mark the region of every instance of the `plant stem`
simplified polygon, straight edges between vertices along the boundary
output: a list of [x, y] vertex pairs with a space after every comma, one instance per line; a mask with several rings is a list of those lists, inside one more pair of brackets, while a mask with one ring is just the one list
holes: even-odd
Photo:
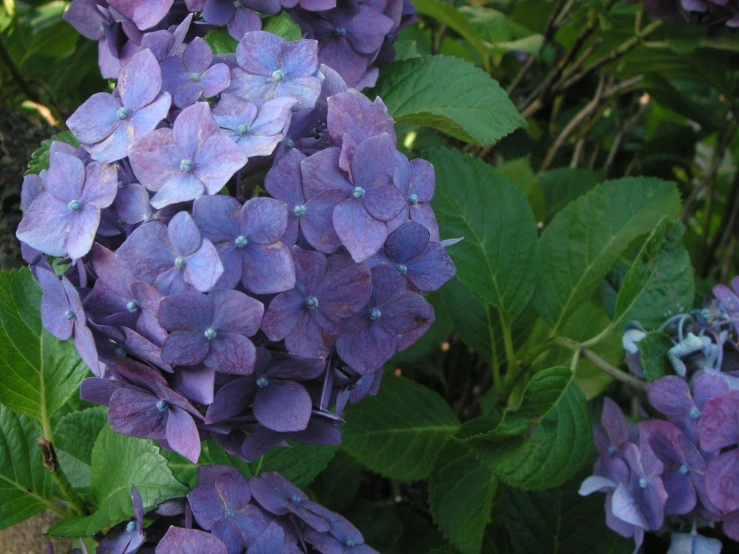
[[13, 78], [23, 93], [28, 99], [41, 104], [41, 100], [34, 90], [30, 86], [23, 76], [20, 70], [12, 58], [1, 36], [0, 37], [0, 59], [7, 67]]
[[642, 392], [646, 391], [646, 383], [643, 381], [611, 365], [592, 351], [586, 348], [581, 348], [582, 356], [583, 356], [597, 367], [610, 375], [616, 379], [626, 384], [636, 390]]
[[43, 463], [46, 469], [50, 471], [57, 485], [69, 504], [81, 515], [87, 515], [88, 513], [86, 505], [82, 499], [73, 489], [66, 476], [59, 465], [53, 443], [45, 438], [39, 437], [37, 441], [42, 454]]

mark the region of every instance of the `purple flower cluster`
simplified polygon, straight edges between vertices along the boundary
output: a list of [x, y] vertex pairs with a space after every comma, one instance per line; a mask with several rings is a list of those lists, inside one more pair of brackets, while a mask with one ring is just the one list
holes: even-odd
[[[594, 474], [582, 484], [580, 493], [606, 492], [606, 517], [609, 527], [623, 536], [635, 539], [637, 547], [641, 545], [645, 531], [659, 531], [666, 527], [673, 531], [673, 551], [720, 553], [721, 541], [694, 534], [696, 528], [722, 523], [724, 534], [739, 542], [739, 373], [739, 346], [734, 333], [739, 323], [739, 278], [734, 278], [732, 289], [719, 284], [714, 290], [715, 297], [705, 309], [673, 317], [664, 324], [661, 330], [669, 333], [675, 344], [666, 354], [677, 374], [660, 377], [647, 386], [647, 397], [651, 410], [655, 410], [665, 419], [645, 419], [631, 426], [615, 402], [606, 397], [601, 424], [594, 427], [594, 438], [600, 456], [595, 465]], [[626, 332], [624, 343], [630, 370], [643, 378], [638, 342], [646, 336], [642, 330], [632, 329]], [[694, 529], [692, 535], [679, 532], [683, 526]], [[679, 550], [692, 544], [691, 550]]]
[[[279, 41], [272, 37], [273, 49], [259, 48], [262, 58], [252, 56], [254, 49], [247, 46], [237, 55], [238, 61], [229, 56], [214, 64], [210, 63], [213, 56], [197, 38], [216, 28], [225, 28], [234, 39], [241, 41], [247, 33], [262, 29], [260, 14], [275, 15], [284, 9], [298, 21], [306, 37], [315, 40], [320, 62], [335, 69], [350, 87], [359, 89], [376, 84], [379, 66], [395, 59], [394, 44], [401, 29], [417, 20], [416, 9], [409, 0], [243, 0], [74, 0], [64, 18], [87, 38], [99, 41], [99, 64], [104, 78], [124, 79], [126, 65], [140, 51], [149, 49], [162, 64], [163, 91], [168, 92], [175, 107], [184, 108], [201, 97], [210, 98], [229, 86], [229, 76], [245, 98], [254, 101], [250, 96], [272, 98], [285, 96], [284, 90], [305, 84], [291, 81], [308, 78], [314, 71], [299, 62], [285, 60], [285, 66], [273, 62], [281, 55]], [[115, 130], [132, 127], [135, 132], [152, 122], [154, 114], [138, 116], [144, 121], [107, 121], [107, 126], [99, 125], [97, 131], [109, 130], [105, 137], [121, 146], [125, 142], [124, 129], [117, 133], [117, 140], [109, 137]], [[111, 107], [115, 102], [107, 95], [89, 106]], [[123, 107], [135, 112], [149, 104], [151, 100], [135, 109], [123, 100]], [[284, 80], [273, 79], [276, 71], [282, 71]], [[162, 100], [148, 112], [163, 108]], [[314, 83], [313, 91], [317, 96], [319, 87]]]
[[650, 16], [654, 19], [665, 19], [682, 15], [686, 20], [696, 19], [703, 24], [710, 25], [724, 24], [729, 27], [739, 27], [739, 1], [735, 0], [644, 0], [644, 4]]
[[202, 441], [213, 437], [230, 453], [252, 461], [288, 439], [311, 444], [339, 444], [343, 408], [378, 390], [385, 362], [419, 338], [433, 322], [435, 313], [422, 294], [438, 289], [456, 274], [429, 203], [436, 187], [433, 166], [424, 160], [408, 160], [397, 148], [393, 122], [380, 98], [373, 102], [345, 84], [336, 72], [318, 64], [316, 41], [287, 42], [266, 32], [252, 31], [242, 37], [231, 72], [200, 38], [183, 43], [174, 31], [167, 42], [179, 44], [162, 59], [146, 47], [130, 57], [112, 94], [95, 94], [67, 122], [83, 146], [52, 143], [49, 168], [26, 179], [23, 198], [25, 215], [16, 233], [43, 289], [42, 317], [45, 327], [62, 341], [73, 337], [80, 353], [96, 376], [81, 386], [84, 399], [108, 406], [110, 424], [119, 433], [154, 440], [196, 462]]

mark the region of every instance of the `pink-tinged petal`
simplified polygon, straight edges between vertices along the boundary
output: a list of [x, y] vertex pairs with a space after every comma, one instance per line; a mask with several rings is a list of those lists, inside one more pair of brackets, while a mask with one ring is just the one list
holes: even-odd
[[737, 423], [739, 419], [739, 390], [732, 390], [708, 401], [703, 408], [701, 416], [698, 421], [698, 431], [701, 449], [710, 452], [714, 452], [726, 447], [739, 445], [739, 427]]
[[281, 239], [287, 227], [287, 207], [285, 203], [271, 198], [253, 198], [245, 203], [242, 209], [241, 222], [241, 233], [251, 242], [263, 245], [268, 245]]
[[155, 288], [164, 295], [173, 295], [188, 292], [195, 292], [196, 290], [192, 285], [188, 284], [184, 281], [184, 276], [183, 271], [173, 266], [159, 274], [154, 281]]
[[723, 530], [726, 535], [735, 541], [739, 541], [739, 510], [726, 516], [723, 522]]
[[73, 155], [67, 154], [63, 152], [56, 152], [51, 157], [50, 168], [47, 174], [45, 185], [45, 191], [49, 193], [59, 200], [65, 202], [70, 202], [74, 200], [79, 200], [82, 195], [86, 176], [85, 167], [82, 161]]
[[171, 408], [167, 419], [166, 428], [166, 440], [173, 450], [186, 458], [192, 462], [197, 464], [201, 451], [201, 444], [199, 434], [195, 423], [191, 415], [185, 410], [178, 408]]
[[214, 321], [214, 306], [210, 299], [201, 293], [186, 293], [180, 295], [167, 297], [162, 300], [159, 307], [159, 322], [164, 329], [168, 331], [182, 330], [195, 331], [202, 331]]
[[71, 226], [75, 213], [69, 210], [67, 203], [56, 199], [48, 193], [44, 192], [35, 200], [25, 212], [22, 220], [16, 232], [17, 238], [33, 248], [46, 254], [54, 256], [64, 256], [67, 252], [65, 244], [69, 227]]
[[263, 317], [264, 307], [262, 303], [240, 292], [231, 290], [219, 290], [210, 294], [209, 299], [213, 306], [214, 312], [213, 325], [216, 329], [248, 336], [252, 336], [257, 333]]
[[130, 149], [129, 158], [134, 173], [141, 184], [151, 191], [157, 192], [166, 184], [182, 174], [181, 163], [185, 156], [175, 143], [172, 131], [168, 129], [160, 129], [154, 131], [136, 142]]
[[214, 135], [219, 134], [219, 128], [210, 111], [209, 105], [204, 102], [198, 102], [184, 109], [178, 116], [173, 125], [173, 134], [175, 142], [184, 156], [191, 160], [195, 161], [196, 156], [207, 140]]
[[104, 165], [97, 162], [90, 162], [86, 168], [86, 180], [82, 194], [79, 199], [82, 203], [84, 208], [90, 205], [100, 209], [108, 207], [112, 204], [118, 192], [116, 167], [112, 165]]
[[137, 278], [147, 283], [152, 283], [159, 273], [174, 264], [174, 256], [169, 249], [166, 226], [159, 222], [150, 222], [144, 224], [134, 231], [118, 249], [116, 253], [116, 257], [119, 263]]
[[73, 218], [70, 220], [69, 233], [67, 236], [66, 244], [68, 255], [74, 260], [80, 259], [88, 253], [92, 247], [95, 237], [96, 232], [100, 222], [100, 210], [93, 206], [84, 206], [81, 210], [75, 213]]
[[107, 93], [96, 93], [83, 103], [66, 122], [68, 127], [83, 144], [94, 144], [101, 141], [107, 137], [121, 125], [122, 121], [117, 115], [117, 111], [121, 106], [120, 102], [113, 96]]
[[277, 88], [277, 84], [272, 78], [248, 73], [239, 68], [234, 68], [231, 72], [231, 83], [227, 92], [229, 92], [258, 105], [260, 105], [269, 100], [273, 100], [275, 96], [275, 92]]
[[253, 408], [255, 417], [264, 426], [277, 432], [291, 432], [304, 430], [307, 426], [310, 419], [312, 405], [311, 398], [308, 392], [301, 384], [291, 381], [285, 381], [271, 380], [267, 385], [259, 390], [254, 400]]
[[192, 529], [183, 529], [172, 526], [168, 530], [157, 546], [155, 553], [158, 554], [229, 554], [226, 546], [220, 539], [206, 532]]
[[190, 73], [196, 73], [200, 74], [206, 71], [211, 65], [213, 58], [212, 52], [208, 44], [201, 37], [195, 37], [187, 46], [182, 56], [182, 60], [186, 69]]
[[166, 16], [173, 4], [173, 0], [149, 0], [145, 2], [134, 0], [113, 0], [108, 3], [117, 10], [133, 21], [140, 30], [145, 30], [155, 26]]
[[271, 77], [273, 72], [280, 69], [283, 50], [287, 44], [285, 40], [278, 36], [271, 33], [260, 31], [254, 31], [246, 34], [240, 42], [236, 52], [238, 64], [249, 73], [264, 76]]
[[338, 253], [329, 257], [325, 274], [320, 286], [315, 292], [322, 302], [324, 308], [320, 311], [325, 315], [329, 315], [335, 320], [346, 318], [355, 314], [366, 305], [372, 290], [373, 274], [365, 264], [355, 264], [351, 258], [344, 253]]
[[319, 251], [325, 253], [331, 253], [335, 251], [342, 245], [333, 225], [333, 212], [335, 207], [347, 198], [343, 191], [335, 190], [327, 190], [312, 197], [305, 203], [306, 211], [305, 215], [300, 218], [300, 226], [308, 243]]
[[162, 92], [148, 105], [132, 114], [131, 121], [134, 131], [135, 140], [139, 140], [155, 130], [158, 124], [167, 117], [171, 104], [171, 98], [170, 94], [166, 92]]
[[114, 431], [126, 435], [138, 438], [146, 438], [158, 440], [165, 438], [167, 412], [160, 412], [157, 407], [158, 398], [147, 392], [134, 388], [119, 388], [111, 397], [109, 405], [109, 422]]
[[282, 98], [286, 97], [296, 100], [294, 110], [307, 109], [314, 107], [321, 92], [321, 84], [319, 79], [315, 77], [297, 77], [279, 83], [275, 92], [275, 98]]
[[323, 150], [314, 154], [302, 161], [300, 165], [305, 196], [308, 199], [326, 190], [340, 190], [349, 195], [353, 192], [354, 186], [349, 181], [346, 175], [339, 168], [340, 149], [335, 147]]
[[411, 292], [404, 292], [394, 297], [382, 305], [382, 319], [386, 320], [386, 324], [398, 334], [404, 334], [419, 328], [432, 318], [432, 312], [429, 304], [421, 295]]
[[247, 338], [241, 335], [230, 333], [219, 332], [217, 338], [211, 341], [210, 346], [210, 350], [204, 361], [205, 366], [215, 369], [220, 372], [238, 375], [246, 375], [252, 373], [256, 360], [256, 350], [252, 342]]
[[222, 195], [204, 196], [194, 202], [193, 217], [203, 236], [216, 244], [233, 241], [239, 233], [241, 205], [234, 197]]
[[385, 223], [376, 219], [370, 215], [359, 200], [349, 199], [337, 206], [333, 213], [334, 228], [342, 243], [348, 250], [355, 262], [359, 263], [369, 258], [382, 248], [387, 236], [387, 231]]
[[152, 52], [147, 49], [135, 54], [121, 71], [117, 86], [124, 106], [134, 111], [138, 110], [151, 103], [160, 92], [162, 84], [162, 77], [159, 63]]
[[273, 299], [264, 315], [262, 322], [261, 327], [270, 340], [277, 341], [284, 339], [292, 332], [302, 315], [305, 298], [297, 290], [293, 289], [284, 293], [280, 294]]
[[673, 418], [679, 418], [686, 417], [694, 406], [694, 404], [688, 384], [684, 379], [674, 375], [659, 379], [648, 385], [647, 390], [647, 394], [650, 402], [658, 411], [667, 416]]
[[221, 63], [214, 65], [208, 69], [201, 75], [199, 83], [202, 88], [202, 94], [204, 98], [210, 98], [218, 94], [226, 89], [230, 86], [230, 68], [225, 64]]
[[[335, 8], [337, 5], [337, 0], [309, 0], [308, 2], [302, 1], [300, 3], [302, 8], [308, 10], [320, 12], [329, 10]], [[283, 0], [283, 4], [285, 7], [289, 7], [287, 0]], [[297, 4], [297, 1], [293, 5]]]
[[[430, 233], [430, 240], [434, 242], [440, 242], [439, 227], [433, 209], [429, 204], [425, 203], [423, 204], [419, 203], [410, 207], [409, 214], [412, 221], [419, 223], [428, 229]], [[402, 210], [400, 214], [404, 213]]]
[[69, 23], [81, 34], [87, 38], [93, 40], [99, 40], [104, 37], [103, 18], [102, 14], [97, 10], [97, 3], [92, 0], [73, 0], [63, 17]]
[[217, 251], [211, 242], [206, 239], [204, 239], [200, 248], [193, 254], [187, 257], [184, 272], [184, 278], [185, 282], [191, 284], [198, 290], [202, 292], [206, 292], [212, 289], [225, 270], [224, 269]]
[[280, 241], [266, 245], [256, 244], [247, 246], [244, 253], [243, 262], [242, 285], [250, 291], [256, 294], [271, 294], [285, 291], [291, 289], [295, 284], [295, 271], [289, 248]]
[[389, 221], [396, 217], [403, 209], [406, 204], [401, 192], [392, 184], [376, 186], [367, 190], [364, 197], [363, 202], [365, 208], [373, 217], [382, 221]]
[[318, 326], [317, 321], [321, 320], [320, 313], [311, 313], [302, 308], [302, 316], [298, 321], [291, 333], [285, 339], [285, 345], [287, 349], [291, 354], [308, 357], [321, 357], [329, 355], [329, 347], [334, 341], [338, 333], [338, 328], [331, 328], [330, 324]]
[[397, 333], [387, 325], [376, 322], [368, 323], [362, 320], [343, 334], [336, 343], [337, 351], [343, 361], [349, 364], [351, 368], [361, 375], [370, 373], [378, 369], [394, 355], [397, 349], [398, 337]]
[[205, 190], [203, 183], [197, 176], [189, 173], [179, 173], [165, 183], [151, 199], [150, 203], [155, 208], [160, 209], [172, 204], [194, 200], [198, 198], [204, 194]]
[[735, 449], [716, 456], [709, 464], [705, 475], [706, 490], [708, 497], [714, 506], [726, 514], [739, 510], [739, 480], [737, 476], [739, 472], [739, 450]]
[[210, 137], [202, 146], [195, 156], [194, 173], [202, 182], [208, 194], [212, 195], [217, 194], [234, 174], [246, 164], [247, 160], [240, 148], [225, 136], [219, 134]]
[[234, 94], [224, 93], [219, 102], [212, 110], [213, 115], [220, 127], [234, 131], [238, 131], [240, 125], [245, 124], [250, 125], [254, 122], [258, 111], [256, 105]]
[[225, 506], [229, 507], [235, 510], [240, 510], [249, 504], [252, 497], [249, 487], [245, 478], [241, 474], [225, 473], [216, 478], [215, 487]]
[[181, 256], [187, 256], [192, 254], [199, 249], [202, 243], [200, 232], [192, 217], [186, 212], [179, 212], [170, 221], [168, 225], [168, 237], [169, 241], [173, 246], [176, 253]]
[[286, 77], [292, 79], [298, 77], [306, 77], [313, 76], [316, 72], [318, 68], [318, 42], [315, 40], [301, 40], [288, 43], [285, 47], [282, 53], [284, 64], [284, 70]]
[[[250, 9], [243, 8], [237, 9], [233, 18], [227, 23], [227, 29], [230, 35], [235, 39], [239, 41], [249, 32], [254, 31], [258, 31], [262, 29], [262, 24], [261, 19], [257, 13]], [[276, 12], [259, 10], [261, 13], [279, 13], [279, 6]]]
[[107, 40], [100, 40], [98, 44], [98, 61], [102, 77], [106, 79], [117, 79], [121, 68], [121, 63], [117, 56], [111, 51]]
[[168, 363], [175, 365], [183, 365], [192, 366], [203, 362], [208, 354], [210, 344], [203, 331], [175, 331], [166, 338], [162, 350], [162, 359]]
[[237, 140], [237, 144], [247, 158], [258, 156], [270, 156], [274, 150], [282, 139], [284, 135], [278, 134], [279, 135], [269, 136], [245, 135]]
[[116, 198], [114, 206], [115, 213], [121, 221], [133, 225], [147, 220], [151, 214], [151, 208], [149, 200], [149, 194], [143, 186], [137, 183], [132, 183], [119, 189]]
[[258, 109], [258, 114], [251, 127], [251, 132], [260, 135], [275, 135], [283, 131], [289, 119], [292, 107], [296, 104], [295, 100], [291, 98], [280, 98], [265, 103]]
[[[354, 148], [365, 139], [385, 133], [389, 134], [395, 140], [394, 122], [389, 115], [386, 107], [379, 97], [373, 102], [356, 90], [347, 90], [344, 84], [344, 89], [328, 97], [328, 128], [335, 145], [344, 145], [344, 139], [351, 138], [354, 142]], [[408, 163], [405, 157], [397, 153], [394, 158]]]

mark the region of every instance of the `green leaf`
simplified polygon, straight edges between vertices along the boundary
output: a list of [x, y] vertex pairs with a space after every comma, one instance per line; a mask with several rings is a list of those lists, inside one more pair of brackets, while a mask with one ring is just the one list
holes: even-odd
[[507, 52], [513, 50], [533, 55], [537, 55], [542, 46], [543, 36], [510, 19], [506, 14], [491, 8], [474, 6], [464, 6], [459, 9], [469, 20], [491, 53], [498, 57]]
[[167, 464], [167, 459], [160, 454], [157, 446], [150, 440], [138, 439], [115, 433], [107, 424], [100, 433], [92, 452], [91, 491], [98, 508], [91, 516], [80, 516], [68, 518], [56, 524], [49, 530], [48, 534], [55, 537], [84, 537], [92, 535], [105, 527], [116, 524], [132, 517], [131, 486], [135, 485], [142, 497], [145, 510], [151, 509], [169, 499], [186, 495], [189, 489], [177, 481]]
[[578, 494], [578, 489], [584, 477], [579, 477], [558, 488], [544, 491], [525, 491], [506, 488], [500, 498], [501, 504], [505, 506], [505, 517], [514, 552], [530, 554], [584, 554], [629, 553], [633, 551], [633, 542], [621, 537], [606, 527], [603, 506], [603, 498], [600, 494], [583, 497]]
[[598, 172], [577, 168], [558, 168], [539, 175], [539, 182], [547, 208], [547, 214], [544, 221], [547, 225], [555, 215], [571, 202], [593, 188], [602, 181], [602, 175]]
[[[429, 484], [429, 505], [435, 521], [448, 540], [463, 554], [480, 554], [485, 530], [492, 517], [492, 507], [498, 481], [492, 471], [483, 465], [465, 445], [457, 441], [448, 441], [438, 456]], [[455, 437], [461, 439], [483, 433], [495, 427], [499, 420], [478, 418], [463, 425]]]
[[374, 92], [383, 99], [396, 123], [432, 127], [463, 141], [483, 146], [491, 144], [515, 130], [526, 126], [526, 122], [518, 113], [505, 92], [487, 73], [467, 62], [456, 58], [441, 56], [432, 56], [398, 61], [383, 66], [378, 84]]
[[44, 468], [40, 451], [35, 439], [44, 435], [41, 426], [31, 419], [18, 415], [5, 406], [0, 405], [0, 529], [6, 528], [22, 521], [54, 505], [51, 503], [53, 487], [51, 473]]
[[557, 486], [573, 477], [592, 453], [591, 423], [585, 397], [575, 381], [572, 371], [564, 367], [554, 367], [535, 374], [524, 390], [521, 407], [507, 410], [500, 424], [490, 432], [468, 438], [463, 441], [501, 480], [511, 486], [527, 490], [548, 488]]
[[362, 473], [362, 467], [354, 458], [342, 451], [337, 451], [335, 455], [324, 470], [318, 475], [311, 485], [311, 490], [316, 494], [321, 505], [335, 512], [341, 512], [355, 500], [361, 483]]
[[347, 424], [344, 430], [343, 449], [370, 469], [384, 476], [401, 481], [411, 481], [425, 478], [430, 474], [436, 457], [448, 436], [458, 429], [459, 424], [454, 413], [441, 396], [426, 387], [404, 378], [387, 375], [377, 396], [367, 398], [362, 402], [348, 409], [346, 415]]
[[318, 445], [309, 445], [288, 441], [290, 448], [274, 448], [256, 462], [248, 464], [253, 475], [258, 475], [265, 472], [275, 471], [281, 474], [300, 488], [306, 488], [320, 472], [324, 470], [336, 452], [338, 447]]
[[44, 423], [77, 391], [88, 370], [80, 358], [72, 341], [61, 342], [42, 328], [40, 313], [41, 289], [29, 269], [23, 269], [0, 273], [0, 373], [0, 402], [18, 413], [32, 417]]
[[201, 455], [197, 465], [178, 454], [161, 448], [160, 452], [168, 461], [168, 465], [177, 479], [191, 488], [197, 487], [197, 468], [201, 465], [210, 464], [231, 466], [236, 468], [247, 478], [252, 476], [249, 466], [246, 462], [236, 456], [232, 456], [225, 452], [215, 440], [211, 439], [202, 443], [201, 448]]
[[53, 136], [49, 139], [42, 141], [41, 147], [32, 153], [32, 158], [28, 165], [28, 169], [25, 174], [39, 174], [43, 169], [48, 169], [50, 160], [49, 150], [53, 141], [62, 142], [78, 148], [80, 144], [71, 131], [65, 131]]
[[457, 267], [457, 279], [487, 303], [499, 309], [509, 324], [515, 320], [527, 306], [535, 290], [537, 269], [540, 261], [537, 255], [538, 237], [533, 214], [523, 192], [482, 161], [454, 150], [438, 148], [430, 150], [426, 155], [436, 168], [437, 186], [433, 205], [443, 233], [449, 237], [465, 237], [462, 242], [448, 250]]
[[671, 315], [684, 312], [692, 306], [695, 290], [695, 281], [689, 254], [683, 244], [681, 224], [669, 221], [665, 218], [649, 237], [624, 279], [618, 293], [616, 304], [614, 325], [634, 320], [638, 321], [648, 328], [655, 328]]
[[650, 383], [672, 372], [672, 368], [667, 353], [674, 345], [670, 337], [661, 332], [654, 331], [649, 333], [637, 343], [638, 349], [641, 355], [640, 360], [646, 379]]
[[262, 31], [270, 32], [283, 38], [288, 42], [300, 40], [302, 39], [302, 32], [300, 26], [290, 16], [287, 12], [284, 11], [276, 16], [269, 18]]
[[102, 407], [96, 407], [70, 413], [61, 418], [54, 428], [54, 442], [61, 466], [74, 488], [87, 489], [90, 485], [92, 457], [93, 448], [100, 432], [107, 422], [107, 411]]
[[676, 216], [680, 209], [680, 196], [674, 183], [643, 177], [611, 181], [597, 187], [568, 205], [557, 215], [543, 233], [539, 258], [539, 289], [535, 297], [536, 306], [541, 316], [552, 328], [552, 334], [557, 333], [564, 320], [601, 282], [620, 255], [634, 239], [652, 230], [663, 216]]
[[214, 55], [232, 54], [236, 52], [239, 43], [232, 37], [230, 35], [226, 29], [216, 29], [207, 33], [204, 39], [210, 47]]

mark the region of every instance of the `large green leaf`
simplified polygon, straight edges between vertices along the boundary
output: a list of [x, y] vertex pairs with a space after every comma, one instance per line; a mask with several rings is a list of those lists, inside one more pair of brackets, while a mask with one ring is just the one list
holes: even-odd
[[207, 33], [204, 40], [206, 41], [215, 55], [219, 55], [235, 53], [238, 46], [238, 41], [231, 37], [226, 29], [215, 29]]
[[509, 51], [516, 51], [534, 55], [538, 54], [543, 41], [543, 36], [510, 19], [506, 14], [491, 8], [474, 6], [464, 6], [459, 9], [468, 19], [492, 54], [499, 56]]
[[231, 466], [237, 468], [246, 478], [251, 477], [252, 474], [248, 464], [238, 457], [229, 455], [223, 449], [215, 440], [211, 439], [202, 443], [201, 448], [201, 455], [197, 464], [195, 464], [178, 454], [161, 448], [160, 452], [168, 461], [168, 465], [177, 479], [191, 488], [197, 487], [197, 470], [198, 466], [206, 464], [223, 465]]
[[[483, 465], [465, 445], [456, 441], [448, 441], [438, 457], [429, 484], [429, 504], [436, 523], [445, 535], [457, 548], [463, 554], [480, 554], [485, 530], [492, 517], [492, 507], [498, 481], [492, 471]], [[460, 439], [486, 432], [497, 425], [497, 421], [485, 418], [479, 418], [464, 424], [455, 437]]]
[[411, 481], [425, 478], [430, 474], [436, 457], [448, 436], [458, 430], [459, 424], [453, 411], [436, 392], [405, 378], [387, 375], [383, 381], [379, 394], [349, 408], [346, 414], [347, 425], [344, 429], [343, 448], [367, 467], [384, 476], [401, 481]]
[[337, 451], [335, 455], [324, 470], [318, 475], [311, 485], [311, 489], [318, 497], [319, 502], [329, 509], [340, 513], [355, 500], [361, 484], [362, 476], [362, 465], [344, 451]]
[[20, 522], [54, 505], [51, 501], [53, 488], [51, 473], [44, 468], [40, 451], [35, 438], [43, 436], [41, 425], [29, 418], [17, 415], [5, 406], [0, 405], [0, 530]]
[[54, 441], [60, 464], [73, 487], [86, 490], [90, 485], [93, 448], [100, 432], [107, 422], [107, 411], [102, 407], [94, 407], [79, 411], [72, 412], [63, 416], [56, 425], [54, 429]]
[[652, 382], [672, 372], [672, 368], [667, 353], [674, 345], [669, 336], [664, 333], [657, 331], [651, 331], [637, 343], [640, 356], [640, 361], [644, 371], [644, 374], [648, 382]]
[[537, 373], [525, 387], [521, 407], [506, 411], [500, 424], [492, 431], [462, 440], [502, 481], [514, 487], [528, 490], [554, 487], [568, 480], [576, 474], [592, 452], [591, 424], [585, 396], [575, 381], [572, 371], [564, 367], [555, 367]]
[[457, 267], [457, 279], [486, 302], [499, 309], [509, 324], [517, 318], [526, 307], [534, 292], [539, 261], [537, 254], [538, 242], [536, 226], [532, 212], [523, 192], [488, 165], [477, 159], [454, 150], [441, 148], [428, 151], [427, 157], [435, 166], [437, 181], [436, 193], [433, 203], [443, 234], [447, 237], [465, 237], [462, 242], [448, 250]]
[[627, 553], [633, 551], [633, 542], [620, 537], [606, 526], [603, 508], [604, 497], [600, 495], [583, 497], [578, 494], [578, 490], [584, 476], [572, 480], [560, 487], [544, 491], [525, 491], [506, 488], [500, 499], [505, 508], [506, 523], [515, 552], [530, 554], [604, 554]]
[[604, 183], [566, 206], [553, 220], [543, 234], [539, 258], [539, 289], [535, 297], [536, 306], [543, 319], [557, 332], [565, 319], [600, 283], [619, 256], [634, 239], [653, 230], [664, 216], [676, 216], [680, 209], [680, 196], [674, 183], [648, 178], [631, 178]]
[[287, 41], [296, 41], [302, 39], [302, 32], [300, 26], [295, 21], [287, 12], [283, 11], [281, 14], [268, 18], [268, 19], [263, 29], [266, 32], [270, 32], [283, 38]]
[[337, 447], [318, 445], [306, 445], [290, 441], [290, 448], [274, 448], [259, 460], [250, 464], [250, 471], [255, 475], [270, 471], [277, 471], [297, 486], [303, 488], [308, 486], [321, 471], [325, 469], [337, 451]]
[[558, 168], [539, 175], [539, 185], [544, 196], [547, 209], [547, 215], [544, 222], [548, 224], [554, 216], [568, 204], [593, 188], [602, 181], [602, 173], [579, 168]]
[[188, 491], [174, 476], [167, 464], [167, 459], [159, 453], [157, 446], [150, 440], [138, 439], [115, 433], [109, 426], [105, 426], [98, 436], [92, 452], [91, 485], [91, 493], [97, 505], [96, 511], [90, 516], [79, 516], [65, 519], [53, 526], [48, 535], [60, 537], [79, 537], [90, 536], [106, 526], [113, 525], [129, 518], [133, 515], [131, 496], [131, 488], [134, 484], [141, 495], [145, 509], [150, 509], [169, 499], [186, 495]]
[[526, 126], [526, 122], [518, 113], [504, 90], [484, 71], [461, 59], [442, 56], [432, 56], [404, 60], [390, 63], [382, 68], [380, 78], [374, 92], [382, 98], [397, 123], [418, 125], [432, 127], [463, 141], [483, 146], [488, 145], [507, 135], [518, 128]]
[[682, 241], [682, 228], [679, 223], [669, 222], [666, 218], [654, 231], [645, 244], [623, 280], [616, 300], [614, 325], [634, 320], [638, 321], [648, 328], [654, 328], [671, 315], [684, 312], [692, 306], [695, 290], [695, 281], [689, 254]]
[[42, 328], [40, 313], [41, 290], [29, 269], [23, 269], [0, 273], [0, 402], [18, 413], [32, 417], [42, 422], [48, 422], [52, 414], [62, 406], [79, 388], [80, 384], [87, 374], [87, 370], [71, 341], [61, 342]]

